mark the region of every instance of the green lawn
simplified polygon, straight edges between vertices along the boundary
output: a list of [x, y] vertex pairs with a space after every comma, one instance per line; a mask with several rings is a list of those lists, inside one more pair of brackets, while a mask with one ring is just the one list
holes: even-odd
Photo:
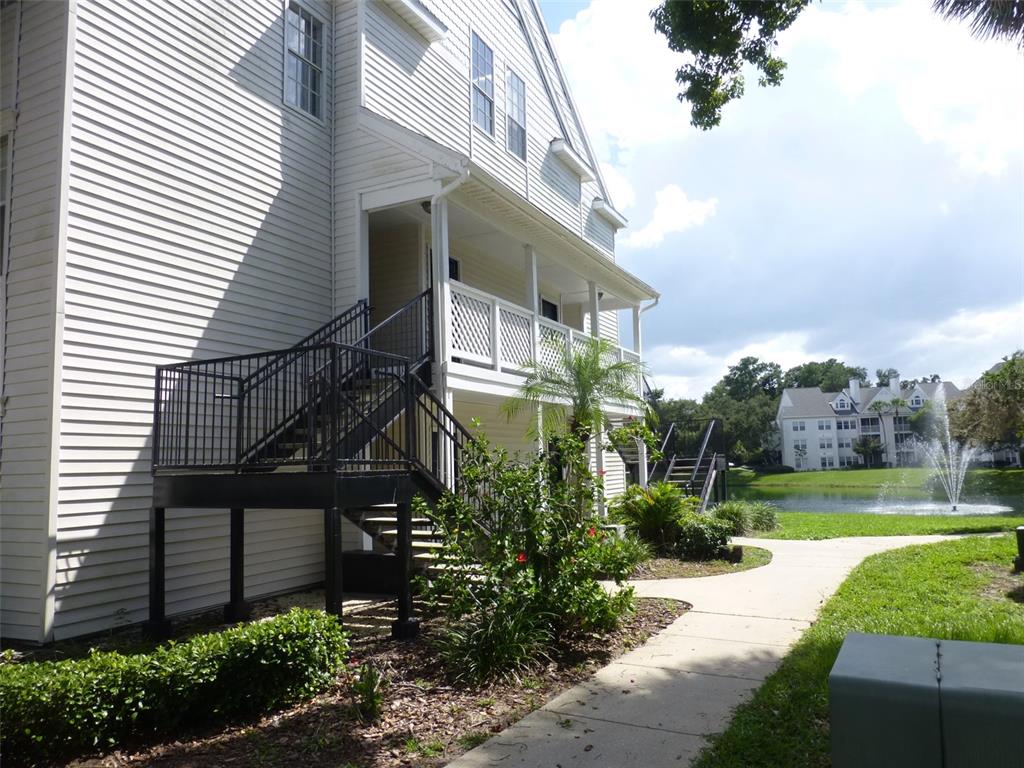
[[[931, 470], [923, 468], [903, 468], [836, 470], [777, 474], [760, 474], [752, 470], [742, 467], [729, 470], [728, 480], [730, 484], [768, 488], [835, 489], [851, 488], [880, 489], [884, 486], [904, 486], [910, 489], [925, 489], [930, 487]], [[969, 471], [965, 484], [965, 494], [973, 493], [992, 494], [1003, 496], [1024, 496], [1024, 469], [999, 469], [977, 468]]]
[[774, 531], [750, 534], [764, 538], [817, 540], [850, 536], [869, 536], [980, 533], [1011, 531], [1024, 523], [1024, 517], [929, 515], [879, 515], [875, 514], [778, 512], [780, 527]]
[[1024, 644], [1024, 577], [1011, 575], [1009, 565], [1015, 550], [1009, 536], [995, 538], [977, 537], [931, 545], [911, 547], [873, 556], [858, 566], [822, 610], [820, 617], [748, 703], [738, 709], [728, 729], [714, 741], [695, 764], [697, 768], [813, 768], [829, 766], [827, 677], [845, 634], [852, 631]]

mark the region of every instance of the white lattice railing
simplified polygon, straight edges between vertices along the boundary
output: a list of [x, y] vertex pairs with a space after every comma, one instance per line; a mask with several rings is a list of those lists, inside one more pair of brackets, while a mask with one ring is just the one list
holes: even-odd
[[[562, 359], [568, 343], [578, 350], [586, 341], [589, 335], [533, 313], [527, 309], [465, 285], [451, 283], [450, 337], [451, 355], [461, 361], [484, 366], [496, 371], [520, 373], [528, 360], [535, 359], [547, 365], [555, 365]], [[616, 345], [612, 360], [640, 360], [640, 356], [634, 351]], [[636, 391], [641, 392], [641, 383], [638, 379]]]

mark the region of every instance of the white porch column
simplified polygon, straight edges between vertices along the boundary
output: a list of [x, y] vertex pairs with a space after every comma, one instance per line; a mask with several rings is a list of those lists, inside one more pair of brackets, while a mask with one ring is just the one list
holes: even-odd
[[[539, 288], [536, 253], [532, 245], [524, 244], [524, 264], [525, 286], [524, 305], [531, 313], [532, 338], [531, 343], [531, 356], [535, 359], [540, 358], [539, 347], [540, 340], [538, 319], [540, 310], [539, 301]], [[536, 418], [535, 427], [537, 436], [536, 441], [536, 448], [538, 452], [542, 452], [546, 449], [543, 433], [543, 404], [538, 402], [536, 410]]]
[[446, 379], [448, 363], [450, 359], [449, 336], [451, 319], [450, 308], [449, 244], [448, 233], [448, 199], [443, 197], [433, 204], [431, 211], [432, 245], [433, 329], [437, 358], [435, 362], [433, 386], [436, 394], [451, 408]]
[[[594, 338], [599, 337], [600, 333], [599, 315], [600, 307], [598, 287], [596, 281], [588, 281], [589, 295], [590, 335]], [[603, 431], [592, 437], [595, 459], [595, 472], [604, 479]], [[603, 518], [606, 514], [603, 492], [598, 501], [598, 511]]]
[[[643, 360], [642, 349], [641, 312], [640, 304], [632, 306], [633, 351]], [[648, 455], [646, 442], [638, 441], [638, 455], [639, 483], [642, 488], [647, 488], [649, 483], [648, 472]]]

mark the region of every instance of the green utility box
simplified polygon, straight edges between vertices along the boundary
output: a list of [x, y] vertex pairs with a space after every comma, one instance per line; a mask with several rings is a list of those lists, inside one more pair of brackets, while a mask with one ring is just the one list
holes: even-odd
[[833, 768], [912, 768], [919, 765], [931, 768], [1024, 768], [1024, 646], [849, 633], [829, 677]]
[[942, 641], [940, 648], [940, 696], [947, 768], [965, 768], [969, 766], [1009, 766], [1024, 768], [1024, 646], [954, 641]]
[[938, 768], [942, 765], [938, 683], [936, 673], [936, 641], [927, 639], [850, 633], [845, 640], [829, 677], [832, 768]]

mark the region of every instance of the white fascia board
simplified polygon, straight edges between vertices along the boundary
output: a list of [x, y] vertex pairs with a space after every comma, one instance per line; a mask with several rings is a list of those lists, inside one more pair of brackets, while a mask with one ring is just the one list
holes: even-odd
[[579, 176], [581, 182], [592, 182], [595, 178], [593, 171], [586, 163], [568, 144], [563, 138], [556, 138], [551, 141], [550, 148], [553, 153], [575, 173]]
[[437, 16], [433, 14], [425, 4], [419, 0], [385, 0], [387, 6], [400, 17], [419, 34], [430, 43], [437, 42], [444, 39], [448, 33], [448, 29]]
[[603, 217], [617, 229], [624, 229], [628, 224], [628, 220], [605, 200], [601, 198], [594, 198], [592, 205], [594, 212]]

